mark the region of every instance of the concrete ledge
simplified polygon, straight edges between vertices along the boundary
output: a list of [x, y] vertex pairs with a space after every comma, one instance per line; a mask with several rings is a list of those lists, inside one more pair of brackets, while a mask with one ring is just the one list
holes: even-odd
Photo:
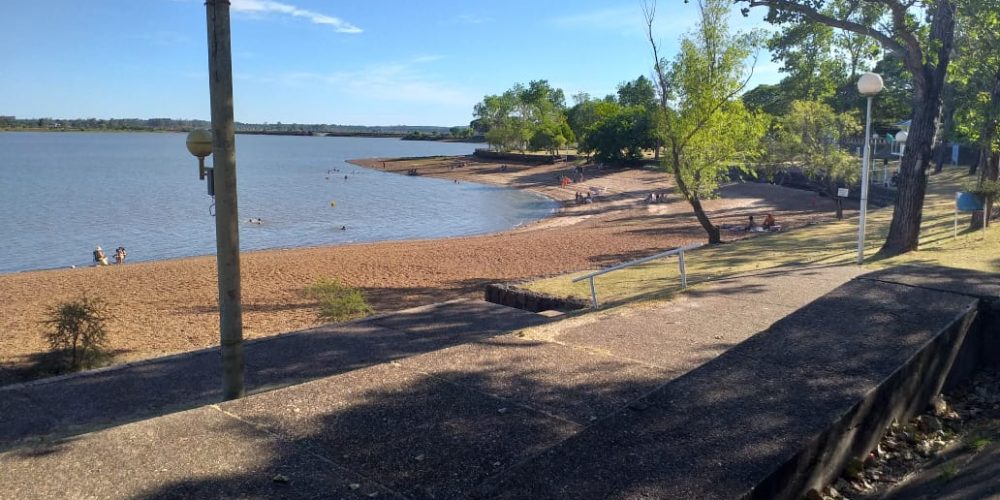
[[590, 305], [587, 301], [571, 297], [557, 297], [520, 288], [513, 284], [503, 283], [496, 283], [486, 286], [484, 301], [533, 312], [539, 312], [553, 310], [567, 312], [586, 308]]
[[476, 494], [486, 498], [794, 498], [838, 473], [847, 460], [872, 446], [892, 418], [903, 418], [922, 408], [943, 384], [965, 338], [979, 316], [980, 298], [868, 278], [853, 280], [773, 325], [768, 329], [537, 457], [482, 485]]

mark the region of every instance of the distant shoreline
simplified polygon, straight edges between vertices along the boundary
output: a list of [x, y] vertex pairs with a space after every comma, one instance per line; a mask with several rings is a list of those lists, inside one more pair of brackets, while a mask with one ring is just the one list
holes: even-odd
[[[321, 137], [344, 137], [381, 138], [405, 140], [462, 143], [481, 143], [485, 141], [482, 137], [477, 137], [460, 138], [445, 136], [424, 135], [416, 136], [411, 133], [397, 132], [324, 132], [302, 131], [236, 131], [236, 135], [261, 135], [284, 136]], [[34, 128], [19, 127], [17, 128], [0, 128], [0, 133], [5, 132], [68, 133], [186, 133], [192, 129], [160, 129], [138, 128], [114, 129], [62, 128], [52, 128], [48, 127]]]

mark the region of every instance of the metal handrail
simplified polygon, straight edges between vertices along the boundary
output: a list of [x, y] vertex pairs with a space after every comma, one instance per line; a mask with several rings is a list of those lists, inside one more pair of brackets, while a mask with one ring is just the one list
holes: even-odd
[[586, 279], [590, 279], [590, 284], [592, 299], [592, 304], [594, 309], [598, 308], [596, 289], [594, 278], [607, 273], [676, 254], [679, 256], [679, 269], [681, 280], [681, 288], [687, 288], [687, 282], [684, 252], [704, 246], [704, 243], [699, 243], [680, 247], [664, 252], [632, 261], [623, 263], [573, 279], [572, 284]]

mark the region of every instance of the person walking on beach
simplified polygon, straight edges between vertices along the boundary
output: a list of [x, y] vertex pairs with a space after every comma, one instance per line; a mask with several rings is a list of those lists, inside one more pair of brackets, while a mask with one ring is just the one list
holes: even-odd
[[115, 252], [114, 258], [117, 265], [123, 264], [127, 255], [126, 249], [122, 246], [119, 246]]
[[108, 260], [101, 247], [97, 245], [93, 253], [94, 261], [96, 266], [108, 266]]

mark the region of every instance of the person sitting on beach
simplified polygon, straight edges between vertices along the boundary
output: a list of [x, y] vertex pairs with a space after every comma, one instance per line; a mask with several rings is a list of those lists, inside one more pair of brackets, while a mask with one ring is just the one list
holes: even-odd
[[748, 223], [745, 227], [745, 232], [749, 232], [753, 231], [758, 227], [755, 221], [753, 216], [751, 215], [749, 218]]
[[94, 260], [96, 266], [108, 266], [108, 260], [101, 247], [97, 245], [93, 253]]
[[126, 249], [122, 246], [120, 246], [116, 249], [114, 257], [117, 265], [123, 264], [127, 255]]
[[763, 229], [769, 230], [776, 225], [776, 221], [772, 214], [768, 213], [765, 218], [762, 225]]

